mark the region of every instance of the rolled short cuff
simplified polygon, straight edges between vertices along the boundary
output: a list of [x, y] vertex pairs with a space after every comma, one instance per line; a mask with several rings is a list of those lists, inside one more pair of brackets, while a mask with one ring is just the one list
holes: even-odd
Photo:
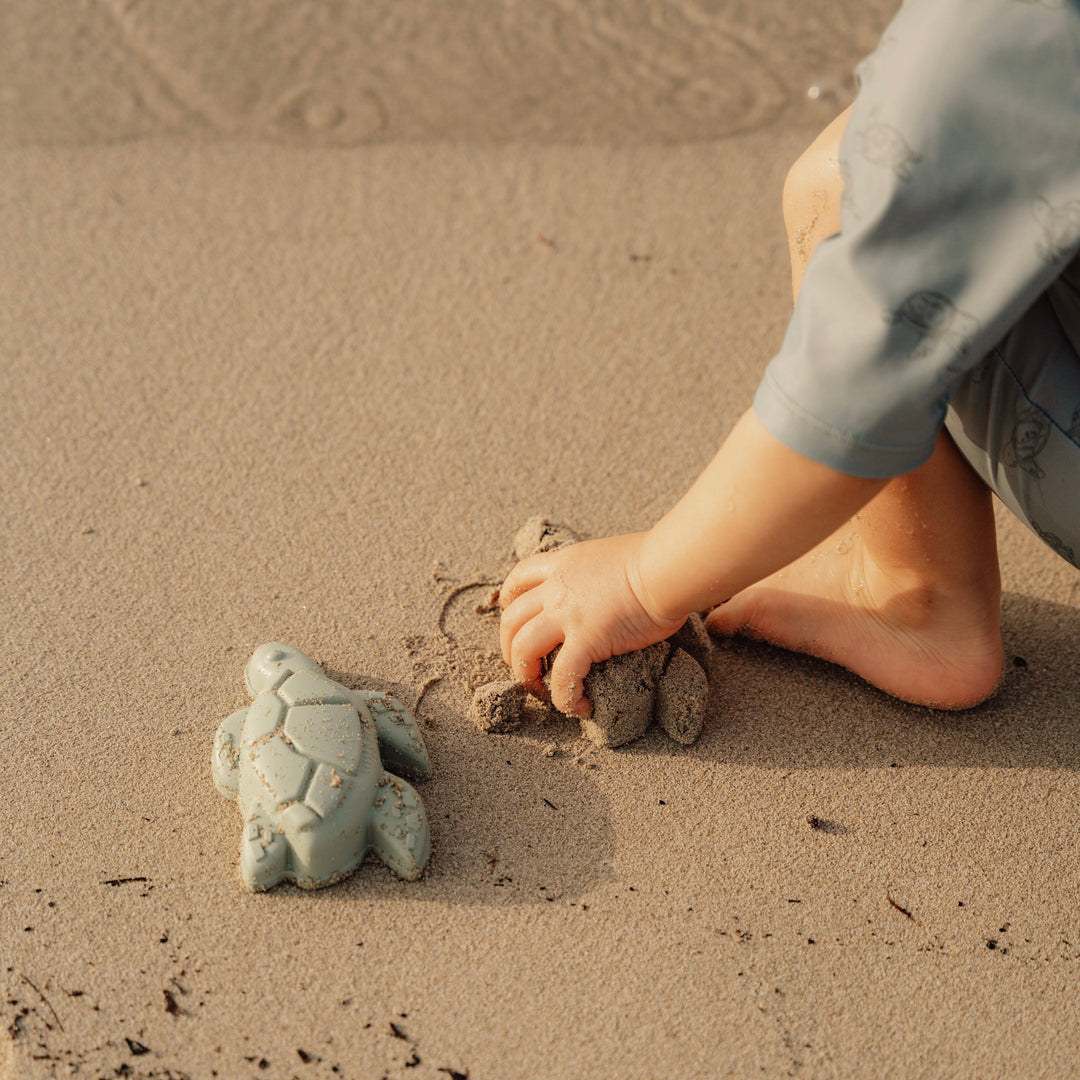
[[786, 394], [767, 370], [753, 401], [754, 415], [772, 435], [789, 448], [818, 463], [852, 476], [870, 479], [888, 479], [908, 473], [925, 463], [933, 453], [936, 432], [928, 445], [898, 447], [878, 445], [857, 436], [828, 425], [802, 408]]

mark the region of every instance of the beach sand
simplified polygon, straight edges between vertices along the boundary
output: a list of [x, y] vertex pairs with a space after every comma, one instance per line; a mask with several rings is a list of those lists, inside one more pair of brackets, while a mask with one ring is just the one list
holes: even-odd
[[[254, 5], [88, 5], [61, 15], [26, 1], [9, 6], [0, 46], [0, 543], [0, 748], [0, 1080], [68, 1077], [479, 1080], [757, 1076], [1062, 1077], [1076, 1074], [1078, 1031], [1080, 767], [1076, 704], [1080, 602], [1076, 572], [1001, 513], [1006, 678], [990, 702], [950, 715], [892, 701], [836, 667], [751, 642], [719, 643], [709, 661], [712, 696], [702, 737], [684, 748], [657, 729], [621, 750], [595, 750], [569, 718], [485, 736], [468, 721], [469, 686], [497, 676], [496, 615], [482, 613], [523, 520], [541, 512], [594, 536], [648, 526], [687, 488], [742, 411], [785, 328], [791, 300], [778, 196], [786, 167], [850, 95], [850, 68], [884, 25], [892, 5], [732, 5], [723, 17], [694, 6], [480, 6], [457, 27], [434, 5], [366, 5], [383, 19], [319, 22], [314, 3], [256, 18]], [[241, 672], [255, 646], [278, 638], [311, 652], [336, 679], [416, 702], [434, 773], [420, 786], [435, 846], [424, 878], [405, 884], [375, 861], [331, 889], [245, 894], [238, 881], [239, 816], [210, 780], [216, 725], [247, 700]]]

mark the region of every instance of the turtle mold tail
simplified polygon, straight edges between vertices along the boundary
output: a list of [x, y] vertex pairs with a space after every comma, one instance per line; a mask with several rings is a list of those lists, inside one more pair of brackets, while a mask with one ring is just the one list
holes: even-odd
[[250, 815], [245, 823], [241, 848], [241, 877], [246, 888], [253, 891], [264, 891], [279, 883], [289, 872], [290, 845], [285, 837], [276, 831], [268, 818], [258, 810]]

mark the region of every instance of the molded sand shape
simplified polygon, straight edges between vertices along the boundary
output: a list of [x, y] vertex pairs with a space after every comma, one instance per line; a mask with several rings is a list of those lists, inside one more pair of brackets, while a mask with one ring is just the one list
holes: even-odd
[[288, 878], [306, 889], [335, 883], [355, 870], [370, 849], [401, 878], [414, 879], [420, 876], [430, 852], [430, 830], [419, 794], [407, 783], [383, 769], [383, 756], [392, 767], [424, 778], [431, 767], [420, 731], [408, 710], [384, 693], [351, 690], [329, 679], [315, 661], [290, 645], [271, 643], [257, 648], [245, 669], [245, 682], [255, 701], [222, 722], [216, 736], [213, 759], [213, 777], [220, 794], [238, 800], [243, 823], [240, 873], [245, 887], [260, 892]]
[[[693, 743], [701, 733], [708, 699], [708, 682], [704, 667], [711, 643], [700, 616], [694, 613], [674, 636], [644, 649], [611, 658], [593, 666], [584, 683], [585, 694], [594, 706], [591, 718], [581, 720], [581, 733], [598, 747], [617, 747], [644, 735], [654, 718], [674, 740], [686, 745]], [[524, 685], [508, 680], [480, 686], [473, 698], [469, 714], [477, 727], [486, 732], [505, 732], [516, 726], [522, 718], [527, 698]], [[553, 551], [580, 541], [581, 537], [567, 527], [534, 516], [519, 530], [514, 539], [514, 555], [519, 560], [536, 553]]]

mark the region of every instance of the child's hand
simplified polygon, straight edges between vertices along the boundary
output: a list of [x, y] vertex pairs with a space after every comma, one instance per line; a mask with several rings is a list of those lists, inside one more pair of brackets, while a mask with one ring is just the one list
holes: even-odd
[[682, 625], [686, 617], [672, 618], [650, 610], [641, 582], [638, 558], [645, 533], [578, 543], [554, 552], [538, 554], [525, 559], [513, 569], [500, 590], [502, 654], [517, 679], [524, 682], [533, 693], [543, 697], [542, 661], [556, 646], [563, 644], [550, 670], [551, 702], [564, 713], [588, 716], [592, 705], [583, 697], [583, 682], [592, 664], [666, 639]]

